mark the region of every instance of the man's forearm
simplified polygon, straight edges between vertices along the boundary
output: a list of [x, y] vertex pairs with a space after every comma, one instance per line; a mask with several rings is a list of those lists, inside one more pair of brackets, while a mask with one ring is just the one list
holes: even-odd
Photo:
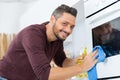
[[[50, 69], [50, 71], [49, 80], [62, 80], [73, 77], [74, 76], [78, 74], [79, 73], [85, 72], [89, 70], [97, 63], [98, 59], [95, 58], [96, 53], [97, 55], [97, 50], [95, 50], [92, 54], [88, 54], [84, 59], [85, 60], [81, 63], [83, 64], [76, 64], [72, 66], [68, 67], [62, 67], [64, 68], [59, 67], [55, 67], [54, 69], [54, 67]], [[67, 64], [67, 60], [69, 63], [72, 63], [69, 61], [73, 61], [74, 63], [74, 60], [70, 59], [66, 59], [66, 61], [63, 62], [65, 63], [66, 62]]]
[[[72, 77], [76, 75], [81, 72], [82, 72], [82, 68], [81, 70], [79, 65], [74, 65], [76, 66], [67, 67], [63, 68], [59, 67], [55, 67], [51, 68], [49, 78], [49, 80], [64, 80]], [[78, 68], [78, 69], [77, 70], [77, 68]]]

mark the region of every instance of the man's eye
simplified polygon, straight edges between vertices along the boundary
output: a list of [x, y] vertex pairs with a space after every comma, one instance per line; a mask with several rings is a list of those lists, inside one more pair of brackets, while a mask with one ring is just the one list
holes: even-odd
[[68, 23], [63, 23], [64, 26], [68, 25], [66, 24]]
[[74, 29], [74, 26], [71, 26], [71, 29]]

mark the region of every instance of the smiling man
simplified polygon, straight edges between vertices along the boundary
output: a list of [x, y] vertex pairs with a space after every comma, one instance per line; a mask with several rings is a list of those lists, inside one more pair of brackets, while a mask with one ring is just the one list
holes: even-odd
[[[8, 49], [7, 53], [4, 57], [0, 62], [0, 80], [63, 80], [69, 78], [78, 74], [89, 70], [96, 64], [97, 60], [98, 59], [94, 59], [94, 57], [97, 52], [98, 51], [93, 52], [93, 53], [86, 56], [83, 62], [84, 63], [80, 65], [75, 63], [76, 59], [71, 59], [67, 58], [64, 52], [63, 47], [63, 42], [72, 32], [75, 25], [75, 21], [77, 13], [77, 11], [75, 8], [67, 6], [68, 5], [62, 5], [58, 7], [57, 7], [50, 17], [50, 20], [51, 21], [40, 24], [31, 25], [27, 27], [18, 33], [12, 42]], [[52, 58], [58, 67], [51, 67], [50, 64]], [[71, 63], [74, 63], [74, 65], [70, 66]]]
[[[51, 19], [50, 23], [46, 25], [48, 32], [49, 30], [48, 35], [51, 36], [49, 35], [54, 36], [52, 40], [50, 40], [50, 42], [58, 39], [59, 40], [65, 40], [69, 35], [69, 33], [70, 35], [75, 25], [75, 17], [70, 14], [66, 13], [63, 13], [61, 17], [52, 16]], [[52, 15], [57, 15], [55, 13]], [[50, 30], [52, 31], [49, 31]]]

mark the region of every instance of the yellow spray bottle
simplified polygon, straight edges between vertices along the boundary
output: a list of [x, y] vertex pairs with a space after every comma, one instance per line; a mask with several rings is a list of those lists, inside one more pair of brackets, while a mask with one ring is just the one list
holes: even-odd
[[[80, 55], [80, 59], [77, 60], [77, 64], [82, 64], [82, 61], [87, 54], [87, 48], [85, 47], [83, 51], [83, 53], [84, 54]], [[83, 72], [85, 73], [81, 73], [76, 76], [77, 78], [81, 78], [81, 79], [85, 78], [88, 79], [88, 75], [87, 72]]]

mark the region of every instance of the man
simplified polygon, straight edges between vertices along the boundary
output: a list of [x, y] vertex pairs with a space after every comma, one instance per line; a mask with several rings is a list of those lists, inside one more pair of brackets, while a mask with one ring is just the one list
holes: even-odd
[[[68, 59], [65, 55], [64, 51], [63, 50], [63, 41], [67, 38], [69, 34], [71, 34], [75, 25], [75, 21], [77, 13], [77, 10], [74, 8], [70, 7], [66, 5], [62, 5], [55, 9], [55, 10], [51, 16], [50, 21], [42, 24], [31, 25], [22, 30], [14, 39], [9, 48], [6, 55], [4, 57], [0, 62], [0, 76], [9, 80], [63, 80], [69, 78], [78, 74], [89, 70], [96, 64], [97, 60], [98, 59], [94, 59], [95, 54], [96, 56], [97, 51], [93, 52], [93, 53], [86, 56], [83, 62], [84, 63], [80, 65], [76, 64], [71, 66], [69, 66], [69, 63], [76, 61], [73, 59]], [[50, 66], [50, 63], [53, 58], [54, 62], [60, 67], [55, 67], [55, 68]], [[65, 66], [67, 67], [63, 67], [63, 65]]]

